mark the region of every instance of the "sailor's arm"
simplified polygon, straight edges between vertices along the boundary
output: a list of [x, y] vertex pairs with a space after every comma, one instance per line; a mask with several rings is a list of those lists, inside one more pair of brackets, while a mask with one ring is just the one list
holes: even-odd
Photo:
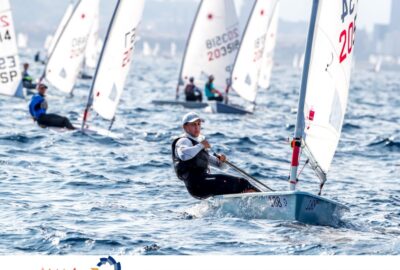
[[200, 143], [194, 146], [190, 140], [186, 138], [180, 138], [176, 144], [176, 154], [180, 160], [185, 161], [189, 160], [195, 157], [200, 151], [204, 149], [204, 144]]
[[223, 155], [222, 154], [223, 158], [219, 158], [212, 155], [210, 155], [209, 158], [209, 162], [211, 166], [218, 168], [222, 170], [228, 169], [227, 168], [227, 166], [225, 162], [224, 162], [226, 159], [227, 158]]

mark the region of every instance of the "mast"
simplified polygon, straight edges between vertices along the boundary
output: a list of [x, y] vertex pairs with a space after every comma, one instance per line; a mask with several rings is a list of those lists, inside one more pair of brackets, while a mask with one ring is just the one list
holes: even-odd
[[193, 29], [196, 23], [198, 15], [201, 9], [202, 3], [203, 5], [204, 0], [201, 0], [201, 1], [196, 12], [195, 18], [192, 24], [189, 35], [189, 38], [188, 38], [186, 43], [184, 56], [183, 56], [179, 74], [177, 87], [176, 90], [176, 99], [178, 98], [179, 86], [182, 85], [182, 76], [183, 66], [185, 62], [188, 46], [189, 46], [192, 35]]
[[93, 100], [92, 94], [93, 94], [94, 87], [98, 72], [100, 66], [102, 61], [103, 56], [111, 30], [117, 12], [120, 4], [122, 0], [118, 0], [118, 1], [115, 8], [108, 28], [104, 42], [99, 58], [97, 66], [94, 75], [91, 87], [89, 92], [88, 99], [86, 107], [84, 111], [83, 119], [81, 127], [81, 130], [85, 129], [84, 128], [85, 122], [86, 124], [89, 108], [91, 107]]
[[308, 35], [306, 48], [305, 55], [305, 59], [302, 76], [302, 80], [300, 92], [299, 96], [299, 100], [297, 112], [297, 118], [294, 135], [291, 145], [293, 150], [291, 164], [289, 182], [290, 186], [290, 190], [295, 190], [297, 182], [297, 172], [299, 163], [302, 140], [304, 129], [304, 109], [306, 94], [308, 80], [309, 70], [311, 59], [311, 55], [313, 44], [316, 21], [320, 0], [313, 0], [313, 3]]

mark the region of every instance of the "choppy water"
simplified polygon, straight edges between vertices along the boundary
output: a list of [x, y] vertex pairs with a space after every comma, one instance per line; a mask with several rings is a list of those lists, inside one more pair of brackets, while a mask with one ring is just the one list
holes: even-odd
[[[139, 57], [134, 65], [119, 108], [113, 131], [125, 134], [124, 138], [115, 140], [102, 137], [91, 137], [77, 133], [59, 133], [39, 128], [32, 123], [28, 114], [26, 101], [1, 97], [0, 148], [1, 179], [0, 184], [0, 254], [263, 254], [400, 254], [400, 119], [400, 79], [395, 71], [375, 74], [365, 70], [356, 70], [352, 79], [349, 105], [342, 137], [325, 189], [325, 196], [347, 204], [351, 209], [338, 228], [311, 226], [290, 222], [248, 219], [224, 214], [190, 197], [183, 184], [174, 176], [170, 160], [170, 144], [172, 137], [180, 133], [179, 122], [186, 109], [178, 107], [155, 107], [150, 100], [173, 97], [179, 65], [179, 59], [144, 59]], [[232, 161], [276, 189], [287, 189], [290, 149], [286, 140], [292, 133], [295, 116], [291, 111], [296, 107], [300, 73], [288, 67], [276, 67], [274, 71], [271, 90], [260, 92], [256, 114], [245, 116], [205, 114], [204, 133], [215, 148], [226, 153]], [[49, 88], [49, 111], [65, 114], [76, 121], [83, 111], [90, 81], [79, 81], [74, 98], [65, 97]], [[318, 183], [310, 169], [305, 169], [299, 188], [317, 193]], [[38, 76], [41, 67], [33, 67], [33, 74]]]

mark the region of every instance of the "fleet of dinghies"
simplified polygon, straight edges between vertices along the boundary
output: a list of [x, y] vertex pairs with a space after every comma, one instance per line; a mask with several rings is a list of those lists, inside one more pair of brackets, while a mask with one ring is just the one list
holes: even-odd
[[[293, 138], [290, 174], [288, 191], [275, 191], [256, 184], [263, 192], [215, 196], [209, 200], [223, 209], [258, 218], [300, 221], [304, 223], [336, 226], [342, 214], [349, 208], [340, 203], [326, 198], [321, 195], [340, 137], [347, 103], [354, 47], [358, 1], [313, 0], [310, 24], [306, 48], [297, 112], [297, 119]], [[47, 61], [41, 80], [45, 80], [62, 92], [71, 93], [83, 64], [95, 70], [81, 124], [81, 131], [113, 137], [120, 137], [111, 131], [117, 109], [131, 64], [144, 7], [144, 0], [117, 0], [100, 53], [97, 49], [99, 42], [99, 0], [80, 0], [74, 5], [69, 5], [49, 46]], [[179, 74], [177, 92], [193, 76], [196, 85], [203, 86], [210, 75], [214, 75], [216, 89], [227, 90], [232, 89], [242, 100], [251, 104], [254, 108], [258, 90], [269, 88], [278, 24], [279, 0], [255, 0], [244, 30], [241, 34], [233, 0], [201, 0], [188, 39]], [[23, 97], [20, 66], [17, 43], [9, 0], [0, 0], [0, 56], [2, 68], [0, 72], [0, 94], [18, 97]], [[318, 195], [296, 190], [299, 180], [298, 168], [301, 161], [310, 165], [320, 179]], [[243, 114], [253, 112], [227, 102], [213, 102], [214, 112], [238, 113]], [[156, 104], [182, 105], [189, 108], [203, 108], [210, 105], [204, 102], [190, 102], [175, 100], [166, 101], [158, 100]], [[92, 114], [100, 115], [101, 122], [108, 121], [108, 129], [96, 127], [99, 121], [94, 121]], [[176, 53], [176, 44], [171, 49], [171, 55]]]

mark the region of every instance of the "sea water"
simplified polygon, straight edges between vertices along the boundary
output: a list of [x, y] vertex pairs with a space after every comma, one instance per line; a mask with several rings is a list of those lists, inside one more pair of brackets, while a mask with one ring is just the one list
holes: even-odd
[[[176, 255], [187, 254], [214, 254], [237, 255], [266, 254], [347, 254], [400, 254], [400, 108], [400, 79], [397, 72], [383, 72], [376, 74], [366, 69], [357, 69], [353, 72], [348, 107], [341, 140], [322, 195], [347, 205], [350, 209], [338, 227], [312, 226], [294, 222], [251, 219], [222, 212], [212, 207], [205, 201], [198, 201], [189, 195], [183, 183], [175, 177], [171, 163], [171, 140], [181, 133], [180, 119], [189, 110], [181, 107], [152, 105], [153, 99], [174, 99], [180, 63], [179, 59], [137, 57], [130, 72], [112, 130], [125, 135], [119, 139], [85, 135], [79, 132], [58, 132], [40, 128], [30, 118], [27, 107], [29, 100], [0, 97], [1, 114], [0, 131], [0, 254], [126, 254]], [[277, 190], [287, 190], [291, 149], [288, 141], [293, 133], [301, 72], [278, 64], [274, 69], [270, 89], [259, 91], [255, 113], [247, 116], [215, 114], [198, 111], [205, 120], [202, 131], [216, 151], [225, 153], [230, 161]], [[80, 121], [86, 102], [90, 81], [79, 80], [72, 98], [57, 92], [51, 85], [48, 90], [49, 112], [66, 115], [75, 122]], [[300, 177], [298, 189], [317, 194], [319, 182], [310, 168], [305, 168]], [[41, 74], [43, 66], [31, 64], [31, 73], [36, 78]], [[96, 118], [97, 124], [107, 127], [108, 123]], [[21, 61], [31, 60], [32, 55], [26, 55]]]

